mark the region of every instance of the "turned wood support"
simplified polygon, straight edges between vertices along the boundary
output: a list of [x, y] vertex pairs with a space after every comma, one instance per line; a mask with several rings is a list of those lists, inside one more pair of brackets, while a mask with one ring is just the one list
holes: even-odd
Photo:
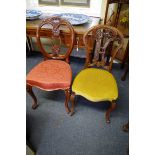
[[110, 114], [116, 107], [116, 102], [114, 101], [112, 101], [110, 107], [109, 108], [106, 112], [106, 123], [110, 123]]
[[74, 113], [75, 105], [75, 93], [73, 91], [70, 98], [71, 102], [71, 111], [70, 115], [71, 117]]
[[65, 108], [68, 115], [70, 112], [70, 110], [68, 104], [70, 97], [70, 89], [66, 89], [65, 91], [64, 89], [66, 97], [65, 102]]
[[27, 84], [26, 87], [26, 89], [29, 94], [32, 98], [33, 100], [32, 109], [36, 109], [38, 107], [36, 95], [35, 97], [34, 93], [32, 89], [32, 86], [31, 86]]

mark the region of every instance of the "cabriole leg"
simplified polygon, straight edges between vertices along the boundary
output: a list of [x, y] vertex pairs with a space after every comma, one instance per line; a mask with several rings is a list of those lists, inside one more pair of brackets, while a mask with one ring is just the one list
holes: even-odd
[[110, 123], [110, 114], [116, 107], [116, 102], [114, 101], [112, 101], [110, 107], [109, 108], [106, 112], [106, 123]]
[[36, 95], [35, 97], [34, 93], [32, 89], [32, 86], [28, 85], [26, 85], [26, 87], [27, 91], [32, 98], [33, 100], [32, 109], [36, 109], [38, 107]]
[[66, 89], [65, 92], [66, 97], [65, 102], [65, 108], [68, 115], [70, 112], [70, 110], [68, 104], [70, 96], [70, 89]]
[[71, 117], [74, 113], [75, 105], [75, 93], [73, 91], [70, 98], [71, 102], [71, 111], [70, 115]]

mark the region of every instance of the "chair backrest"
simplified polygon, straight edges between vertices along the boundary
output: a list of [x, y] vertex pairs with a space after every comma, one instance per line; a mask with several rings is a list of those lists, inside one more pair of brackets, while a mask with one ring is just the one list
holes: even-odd
[[[124, 42], [123, 34], [117, 29], [113, 27], [104, 25], [97, 25], [88, 30], [85, 34], [83, 38], [86, 49], [86, 57], [85, 68], [94, 66], [101, 67], [102, 67], [108, 70], [109, 71], [111, 71], [112, 67], [113, 61], [118, 51], [122, 49]], [[109, 58], [109, 62], [108, 60]]]
[[[73, 49], [75, 36], [74, 30], [72, 25], [66, 20], [59, 17], [53, 17], [45, 19], [40, 23], [40, 24], [37, 29], [37, 34], [36, 39], [37, 37], [37, 43], [40, 49], [40, 50], [44, 57], [44, 60], [49, 59], [55, 59], [64, 60], [67, 62], [69, 61], [69, 57]], [[45, 44], [45, 40], [43, 44], [43, 38], [47, 38], [50, 39], [50, 51], [47, 51], [44, 44]], [[67, 38], [67, 43], [65, 40], [66, 36]], [[67, 47], [63, 48], [62, 48], [62, 45]]]

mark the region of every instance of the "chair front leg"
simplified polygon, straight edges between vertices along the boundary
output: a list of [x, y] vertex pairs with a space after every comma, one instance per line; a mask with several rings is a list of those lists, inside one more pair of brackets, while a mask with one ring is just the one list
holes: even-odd
[[27, 84], [26, 87], [26, 89], [29, 94], [32, 98], [33, 100], [32, 109], [36, 109], [38, 107], [36, 95], [35, 97], [34, 93], [32, 89], [32, 86], [31, 86]]
[[65, 91], [64, 89], [66, 97], [65, 102], [65, 108], [68, 115], [70, 112], [70, 110], [68, 104], [70, 96], [70, 89], [66, 89]]
[[116, 107], [116, 102], [114, 101], [112, 101], [110, 107], [106, 112], [106, 123], [110, 123], [110, 114]]
[[71, 111], [70, 115], [71, 117], [74, 113], [75, 105], [75, 93], [73, 91], [70, 98], [71, 102]]

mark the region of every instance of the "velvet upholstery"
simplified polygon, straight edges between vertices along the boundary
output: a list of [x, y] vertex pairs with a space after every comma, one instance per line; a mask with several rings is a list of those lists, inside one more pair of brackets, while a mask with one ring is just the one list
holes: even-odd
[[116, 100], [118, 96], [118, 90], [116, 81], [112, 74], [109, 72], [108, 71], [95, 68], [88, 68], [83, 70], [75, 77], [72, 87], [73, 92], [77, 93], [76, 94], [76, 95], [80, 95], [91, 101], [95, 102], [104, 101], [109, 101]]
[[124, 42], [123, 36], [121, 32], [119, 32], [119, 30], [114, 27], [101, 24], [91, 28], [84, 34], [83, 39], [85, 45], [86, 51], [86, 59], [85, 63], [84, 68], [75, 78], [73, 82], [72, 89], [72, 93], [70, 98], [71, 100], [72, 105], [71, 110], [71, 115], [75, 114], [74, 113], [75, 105], [75, 97], [76, 95], [80, 95], [93, 102], [105, 101], [109, 101], [110, 106], [109, 107], [106, 112], [105, 116], [106, 120], [106, 123], [110, 123], [110, 114], [116, 107], [116, 100], [118, 97], [118, 89], [116, 81], [114, 77], [111, 73], [113, 62], [114, 59], [118, 52], [122, 50]]
[[47, 61], [43, 61], [37, 65], [28, 73], [27, 78], [26, 80], [29, 85], [37, 87], [41, 89], [49, 91], [52, 90], [56, 90], [60, 89], [64, 90], [70, 88], [72, 76], [72, 72], [69, 64], [63, 61], [59, 60], [45, 60]]

